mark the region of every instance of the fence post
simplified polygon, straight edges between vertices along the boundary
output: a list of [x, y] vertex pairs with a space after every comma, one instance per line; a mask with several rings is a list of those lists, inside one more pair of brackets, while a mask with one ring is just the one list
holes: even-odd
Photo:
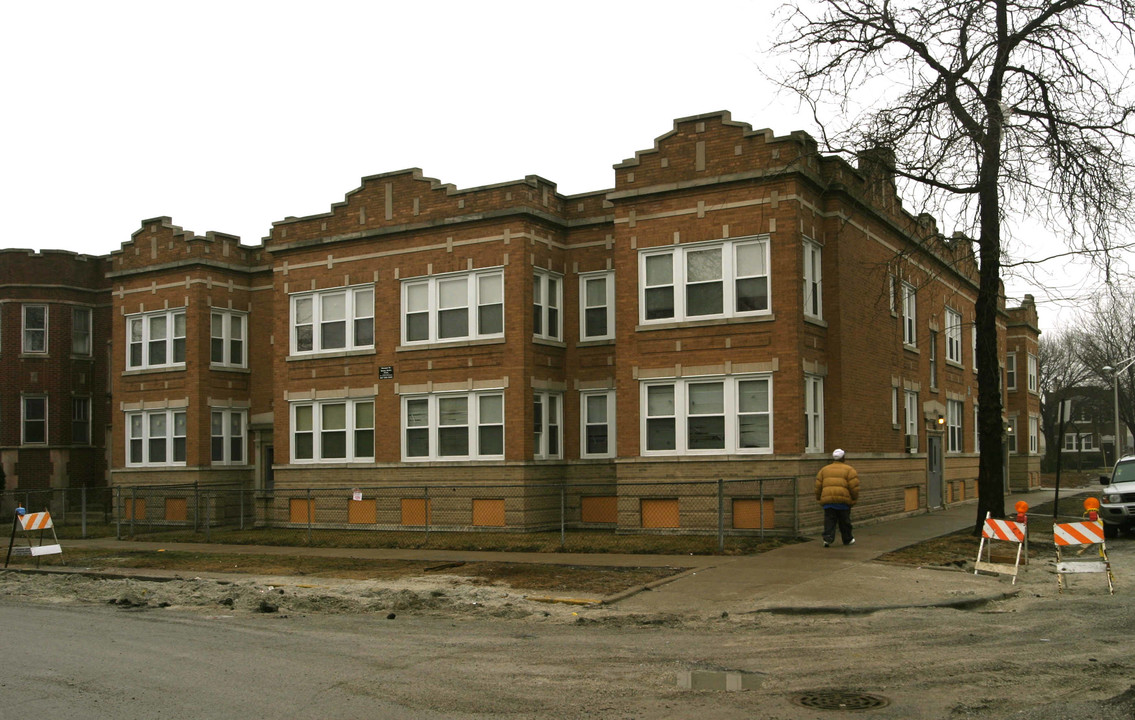
[[211, 506], [208, 495], [206, 495], [205, 500], [205, 537], [206, 543], [209, 543], [211, 538], [210, 532], [211, 520]]
[[244, 502], [243, 493], [244, 487], [238, 488], [240, 517], [239, 528], [243, 532], [245, 519], [244, 512]]
[[199, 485], [195, 480], [194, 485], [194, 498], [195, 502], [194, 507], [194, 533], [199, 532], [200, 528], [200, 524], [199, 521], [201, 509], [200, 504], [200, 490]]
[[136, 503], [136, 487], [131, 487], [131, 504], [129, 516], [129, 537], [132, 541], [134, 538], [134, 521], [136, 513], [137, 504]]
[[81, 536], [83, 539], [87, 539], [87, 489], [85, 485], [81, 489]]
[[312, 542], [312, 527], [313, 513], [311, 493], [311, 489], [309, 487], [306, 491], [306, 504], [307, 526], [307, 544], [310, 546]]
[[113, 500], [115, 510], [116, 540], [121, 540], [121, 531], [122, 499], [121, 487], [114, 487]]
[[724, 552], [724, 495], [723, 491], [724, 485], [724, 480], [719, 478], [717, 482], [718, 518], [718, 552]]
[[560, 520], [561, 542], [561, 548], [565, 547], [566, 541], [565, 535], [566, 509], [566, 491], [565, 486], [562, 482], [560, 490]]
[[425, 500], [425, 541], [428, 545], [429, 540], [432, 511], [430, 502], [429, 487], [427, 485], [423, 488]]

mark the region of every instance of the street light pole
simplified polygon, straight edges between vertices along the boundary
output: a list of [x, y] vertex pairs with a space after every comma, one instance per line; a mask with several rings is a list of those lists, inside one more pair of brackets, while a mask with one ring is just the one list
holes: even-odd
[[1135, 364], [1135, 355], [1119, 362], [1124, 363], [1120, 368], [1113, 368], [1110, 366], [1104, 366], [1101, 370], [1112, 373], [1113, 379], [1114, 405], [1114, 423], [1116, 460], [1123, 456], [1123, 437], [1127, 434], [1124, 430], [1121, 434], [1120, 423], [1118, 388], [1118, 378], [1120, 373]]

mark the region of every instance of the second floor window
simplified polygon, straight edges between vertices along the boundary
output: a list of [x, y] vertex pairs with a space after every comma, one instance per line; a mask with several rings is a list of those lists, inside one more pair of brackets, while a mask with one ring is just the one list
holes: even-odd
[[504, 337], [504, 313], [503, 270], [494, 270], [458, 273], [404, 281], [402, 285], [402, 340], [404, 344], [441, 342]]
[[533, 277], [533, 337], [551, 340], [562, 340], [561, 315], [560, 309], [562, 305], [562, 278], [558, 275], [542, 270], [536, 270]]
[[614, 338], [614, 272], [604, 272], [580, 275], [580, 341], [586, 341]]
[[809, 317], [822, 318], [822, 287], [821, 246], [811, 241], [805, 241], [803, 245], [804, 249], [804, 314]]
[[22, 349], [24, 353], [47, 353], [47, 329], [48, 317], [46, 305], [23, 305], [23, 342]]
[[127, 317], [127, 369], [142, 369], [168, 367], [185, 363], [186, 341], [186, 317], [184, 309], [178, 309], [135, 315]]
[[903, 326], [903, 341], [905, 345], [911, 346], [915, 346], [917, 342], [916, 323], [916, 292], [914, 286], [907, 283], [902, 283]]
[[962, 317], [960, 313], [947, 307], [945, 311], [946, 357], [946, 361], [960, 365], [962, 362]]
[[747, 238], [715, 243], [702, 243], [640, 252], [640, 318], [643, 323], [690, 320], [767, 314], [770, 309], [769, 295], [768, 244], [766, 239]]
[[78, 355], [92, 355], [92, 312], [90, 308], [72, 308], [72, 353]]
[[212, 311], [211, 316], [211, 333], [210, 360], [211, 364], [234, 367], [246, 367], [246, 316], [242, 313], [237, 313], [229, 311]]
[[1006, 356], [1006, 386], [1008, 390], [1017, 390], [1017, 374], [1016, 353], [1008, 353]]
[[363, 286], [297, 294], [291, 297], [292, 354], [305, 354], [374, 348], [374, 290], [372, 285]]
[[1038, 363], [1037, 356], [1030, 354], [1028, 356], [1028, 391], [1035, 393], [1038, 391]]

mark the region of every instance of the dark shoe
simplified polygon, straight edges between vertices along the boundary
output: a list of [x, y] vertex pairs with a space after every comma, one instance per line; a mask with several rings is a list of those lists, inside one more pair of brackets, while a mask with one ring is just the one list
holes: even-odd
[[847, 545], [851, 545], [855, 544], [856, 540], [853, 538], [848, 542], [844, 544]]
[[828, 548], [826, 547], [830, 547], [831, 543], [830, 541], [824, 540], [823, 543], [823, 547]]

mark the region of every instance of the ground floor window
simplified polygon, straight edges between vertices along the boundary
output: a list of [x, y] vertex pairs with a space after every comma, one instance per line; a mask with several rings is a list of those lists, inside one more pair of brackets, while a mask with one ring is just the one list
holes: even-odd
[[127, 457], [127, 465], [183, 465], [186, 461], [186, 439], [187, 423], [185, 410], [164, 409], [127, 413], [128, 442]]
[[313, 402], [293, 403], [291, 407], [292, 417], [292, 462], [347, 462], [374, 461], [374, 403], [372, 399], [336, 399]]
[[211, 459], [214, 464], [244, 464], [246, 460], [246, 411], [231, 409], [213, 409], [211, 413]]
[[646, 382], [641, 386], [642, 414], [641, 443], [644, 455], [681, 454], [755, 453], [772, 451], [772, 411], [771, 378], [766, 376], [719, 377]]
[[431, 394], [404, 396], [402, 400], [402, 457], [406, 461], [504, 459], [504, 396], [500, 390], [483, 392]]
[[600, 458], [613, 457], [615, 453], [615, 394], [613, 390], [583, 391], [580, 396], [581, 436], [580, 456], [586, 458]]

